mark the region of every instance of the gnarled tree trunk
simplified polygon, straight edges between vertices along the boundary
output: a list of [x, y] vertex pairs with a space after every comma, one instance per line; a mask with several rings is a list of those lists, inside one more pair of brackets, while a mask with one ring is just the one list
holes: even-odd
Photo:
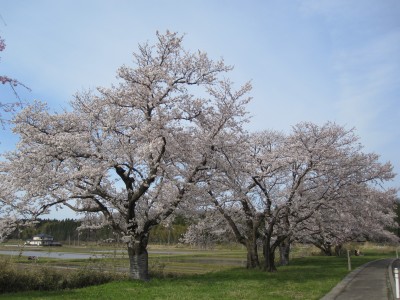
[[143, 241], [139, 241], [141, 242], [128, 243], [128, 253], [130, 264], [130, 278], [136, 280], [149, 281], [150, 279], [148, 269], [148, 261], [147, 242]]
[[341, 254], [342, 247], [343, 245], [341, 244], [337, 244], [339, 245], [335, 245], [334, 249], [335, 253], [336, 256], [340, 256]]
[[258, 255], [257, 243], [256, 239], [250, 239], [246, 241], [247, 259], [246, 269], [253, 269], [259, 267], [260, 267], [260, 265]]
[[271, 241], [270, 237], [265, 237], [263, 240], [263, 252], [265, 260], [264, 261], [264, 268], [263, 266], [264, 271], [271, 272], [276, 272], [277, 270], [275, 263], [275, 247], [271, 246]]
[[330, 243], [322, 242], [314, 242], [313, 245], [317, 247], [319, 249], [324, 253], [324, 255], [328, 256], [332, 256], [332, 245]]

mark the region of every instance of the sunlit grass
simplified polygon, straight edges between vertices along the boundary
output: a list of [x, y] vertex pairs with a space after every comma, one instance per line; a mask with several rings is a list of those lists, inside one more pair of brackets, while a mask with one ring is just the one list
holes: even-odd
[[[299, 247], [293, 251], [294, 258], [289, 266], [279, 267], [277, 273], [268, 273], [258, 270], [248, 270], [244, 268], [218, 264], [219, 259], [225, 255], [233, 254], [227, 259], [239, 262], [243, 260], [245, 253], [239, 249], [232, 254], [229, 250], [219, 249], [212, 251], [197, 251], [193, 254], [171, 255], [155, 255], [150, 257], [150, 262], [152, 261], [159, 266], [161, 272], [175, 274], [180, 276], [154, 278], [148, 283], [128, 281], [113, 282], [106, 284], [79, 289], [50, 292], [30, 292], [0, 295], [0, 299], [222, 299], [319, 299], [328, 292], [348, 273], [346, 256], [339, 257], [309, 256], [316, 254], [315, 249], [311, 248], [307, 249]], [[353, 269], [371, 260], [395, 256], [395, 247], [368, 245], [351, 245], [352, 248], [360, 248], [365, 256], [351, 257]], [[109, 264], [119, 259], [107, 258]], [[200, 263], [201, 259], [208, 259], [210, 263]], [[126, 264], [126, 259], [120, 259], [120, 264]]]

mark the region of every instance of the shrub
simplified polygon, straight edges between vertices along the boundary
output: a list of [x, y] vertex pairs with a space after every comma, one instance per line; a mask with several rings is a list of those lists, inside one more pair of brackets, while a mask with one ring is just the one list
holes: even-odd
[[126, 279], [125, 275], [107, 271], [84, 268], [76, 270], [58, 270], [49, 266], [29, 265], [28, 267], [19, 265], [7, 259], [0, 259], [0, 293], [27, 291], [30, 290], [44, 290], [48, 291], [53, 290], [58, 290], [70, 288], [78, 288], [106, 283], [112, 281]]

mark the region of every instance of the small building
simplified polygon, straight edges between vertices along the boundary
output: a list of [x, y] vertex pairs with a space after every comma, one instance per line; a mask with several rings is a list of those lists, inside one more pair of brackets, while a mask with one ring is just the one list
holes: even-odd
[[41, 246], [60, 246], [62, 245], [58, 242], [55, 242], [53, 236], [46, 234], [40, 233], [42, 234], [40, 234], [33, 236], [31, 240], [27, 240], [25, 243], [25, 245]]

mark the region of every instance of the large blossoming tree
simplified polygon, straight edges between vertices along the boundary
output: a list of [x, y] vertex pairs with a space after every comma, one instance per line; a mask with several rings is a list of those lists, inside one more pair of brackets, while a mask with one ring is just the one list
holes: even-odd
[[[8, 235], [14, 231], [18, 225], [26, 224], [24, 218], [26, 218], [25, 211], [19, 209], [19, 205], [11, 204], [7, 189], [1, 186], [6, 183], [5, 179], [0, 178], [0, 242], [4, 241]], [[0, 88], [3, 84], [7, 88], [12, 88], [16, 98], [4, 100], [0, 99], [0, 129], [4, 129], [8, 121], [6, 117], [8, 114], [12, 114], [16, 112], [17, 108], [21, 107], [21, 101], [16, 90], [16, 86], [22, 86], [30, 91], [30, 89], [16, 79], [5, 75], [0, 75]], [[6, 45], [4, 39], [0, 35], [0, 52], [5, 51]], [[1, 138], [0, 142], [5, 142]]]
[[[340, 213], [347, 214], [364, 201], [371, 201], [366, 207], [376, 207], [375, 214], [363, 214], [365, 221], [370, 224], [377, 223], [389, 225], [393, 215], [390, 211], [390, 206], [394, 204], [393, 190], [385, 191], [380, 184], [392, 179], [394, 176], [391, 163], [380, 163], [378, 154], [364, 153], [358, 139], [353, 130], [347, 130], [343, 127], [329, 122], [321, 126], [304, 122], [293, 127], [293, 131], [288, 135], [267, 131], [252, 134], [249, 140], [242, 142], [236, 139], [234, 145], [242, 145], [234, 151], [219, 150], [215, 158], [218, 162], [218, 167], [210, 178], [208, 193], [210, 200], [230, 227], [238, 241], [247, 247], [247, 268], [259, 267], [258, 248], [258, 240], [263, 243], [264, 269], [271, 272], [276, 271], [275, 260], [275, 251], [280, 248], [282, 254], [281, 259], [284, 264], [288, 262], [291, 241], [312, 224], [317, 216], [327, 212], [334, 206]], [[346, 226], [343, 220], [338, 218], [337, 221]]]
[[395, 220], [395, 204], [397, 201], [397, 190], [393, 188], [382, 190], [370, 187], [364, 184], [349, 186], [341, 199], [321, 208], [317, 213], [304, 224], [303, 230], [297, 233], [296, 239], [302, 242], [312, 243], [327, 255], [340, 254], [343, 245], [347, 242], [365, 240], [381, 242], [398, 242], [399, 238], [394, 233], [390, 232], [390, 228], [396, 228], [398, 225]]
[[182, 43], [183, 37], [175, 33], [157, 34], [156, 45], [142, 44], [134, 55], [134, 67], [123, 66], [118, 71], [121, 84], [107, 88], [98, 88], [97, 92], [78, 93], [71, 104], [72, 111], [56, 114], [50, 113], [44, 103], [36, 103], [26, 108], [15, 118], [14, 132], [21, 137], [17, 150], [7, 155], [7, 161], [1, 163], [1, 172], [7, 179], [17, 201], [26, 205], [25, 209], [36, 215], [47, 212], [49, 208], [66, 206], [77, 212], [102, 215], [105, 224], [111, 225], [115, 232], [120, 234], [127, 245], [130, 262], [130, 274], [133, 279], [148, 280], [148, 259], [147, 246], [150, 229], [170, 216], [179, 205], [190, 195], [205, 172], [214, 167], [213, 152], [224, 147], [225, 136], [241, 130], [242, 123], [247, 119], [245, 106], [249, 100], [247, 94], [251, 88], [248, 83], [235, 92], [230, 81], [221, 76], [232, 68], [221, 61], [212, 61], [203, 51], [191, 52], [184, 50]]

